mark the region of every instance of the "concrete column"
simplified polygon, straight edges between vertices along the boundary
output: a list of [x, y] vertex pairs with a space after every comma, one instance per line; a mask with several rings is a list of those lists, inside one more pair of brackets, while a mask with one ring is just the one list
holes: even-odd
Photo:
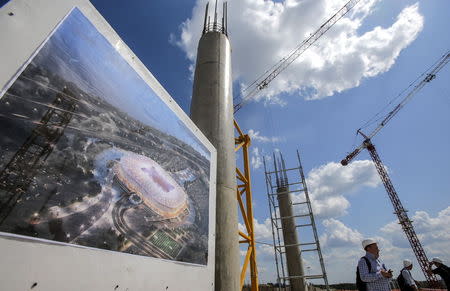
[[[286, 258], [289, 277], [294, 276], [303, 276], [304, 274], [302, 261], [298, 241], [297, 233], [295, 225], [295, 218], [292, 217], [293, 213], [292, 204], [290, 196], [287, 192], [289, 191], [289, 187], [279, 187], [277, 190], [278, 195], [277, 195], [279, 203], [280, 217], [290, 217], [288, 218], [282, 219], [282, 228], [284, 243], [286, 251]], [[289, 279], [292, 291], [306, 291], [305, 278], [292, 278], [294, 279]]]
[[216, 215], [215, 286], [216, 291], [239, 291], [240, 264], [239, 257], [238, 228], [238, 219], [236, 195], [236, 164], [234, 148], [233, 110], [232, 97], [231, 56], [230, 44], [226, 35], [220, 32], [212, 31], [205, 33], [199, 41], [191, 107], [191, 117], [193, 121], [217, 149], [217, 182]]

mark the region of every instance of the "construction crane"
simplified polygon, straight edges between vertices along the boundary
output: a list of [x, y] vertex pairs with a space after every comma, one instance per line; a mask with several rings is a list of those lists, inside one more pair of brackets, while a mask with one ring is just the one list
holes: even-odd
[[432, 286], [439, 286], [436, 276], [427, 272], [429, 268], [429, 262], [421, 244], [413, 227], [412, 223], [407, 214], [407, 210], [403, 206], [391, 181], [385, 167], [382, 162], [371, 140], [406, 104], [415, 94], [427, 84], [436, 78], [436, 74], [450, 61], [450, 52], [448, 52], [438, 60], [435, 65], [418, 84], [413, 87], [413, 88], [392, 111], [391, 110], [381, 122], [369, 135], [365, 135], [359, 128], [356, 134], [360, 134], [364, 139], [361, 145], [348, 155], [340, 162], [344, 167], [361, 152], [364, 148], [367, 149], [373, 161], [390, 199], [392, 203], [400, 225], [405, 233], [428, 283]]
[[292, 63], [312, 45], [324, 34], [338, 21], [350, 11], [360, 0], [350, 0], [339, 10], [306, 39], [288, 54], [287, 56], [282, 59], [270, 69], [256, 80], [247, 88], [248, 92], [242, 99], [241, 101], [234, 106], [234, 114], [238, 111], [253, 97], [260, 91], [268, 87], [269, 83], [274, 79]]

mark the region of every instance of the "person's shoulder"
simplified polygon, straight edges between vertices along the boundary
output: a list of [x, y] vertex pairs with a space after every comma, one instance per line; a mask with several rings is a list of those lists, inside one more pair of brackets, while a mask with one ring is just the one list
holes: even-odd
[[366, 261], [371, 259], [368, 257], [368, 256], [364, 255], [360, 257], [358, 261]]
[[365, 264], [370, 263], [369, 259], [365, 256], [361, 256], [358, 260], [358, 265], [363, 264]]

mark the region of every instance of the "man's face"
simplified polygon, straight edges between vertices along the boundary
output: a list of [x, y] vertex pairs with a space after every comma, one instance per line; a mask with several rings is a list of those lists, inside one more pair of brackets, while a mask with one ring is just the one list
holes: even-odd
[[411, 270], [413, 267], [413, 265], [411, 265], [406, 268], [409, 270]]
[[379, 249], [376, 243], [370, 245], [366, 247], [367, 251], [367, 252], [372, 253], [377, 259], [379, 256]]

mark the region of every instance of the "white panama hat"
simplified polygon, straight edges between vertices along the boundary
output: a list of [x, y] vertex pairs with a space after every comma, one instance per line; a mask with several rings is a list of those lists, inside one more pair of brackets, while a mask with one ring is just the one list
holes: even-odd
[[433, 262], [442, 264], [443, 262], [440, 258], [436, 257], [432, 259], [432, 263]]
[[377, 241], [371, 238], [367, 238], [369, 239], [366, 239], [362, 241], [362, 246], [364, 250], [367, 246], [372, 244], [377, 243]]

